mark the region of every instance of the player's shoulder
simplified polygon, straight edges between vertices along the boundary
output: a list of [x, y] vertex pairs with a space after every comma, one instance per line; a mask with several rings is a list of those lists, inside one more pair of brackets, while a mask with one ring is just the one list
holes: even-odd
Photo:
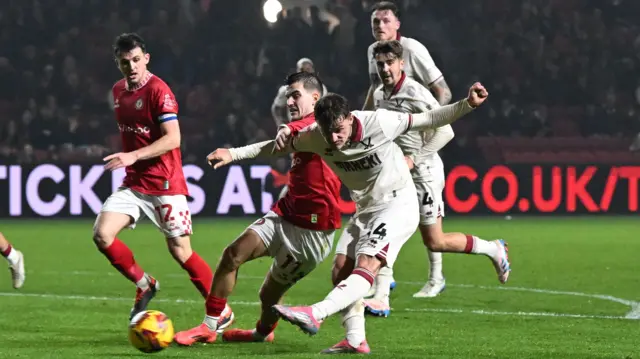
[[156, 75], [152, 75], [147, 84], [148, 87], [152, 90], [157, 90], [164, 91], [169, 90], [170, 92], [170, 87], [166, 82]]
[[384, 85], [380, 84], [382, 85], [377, 86], [374, 91], [374, 96], [379, 96], [383, 95], [384, 91]]
[[410, 50], [421, 49], [426, 49], [426, 47], [419, 41], [415, 39], [403, 36], [402, 36], [400, 40], [400, 42], [404, 49]]
[[404, 82], [402, 88], [406, 92], [414, 94], [419, 93], [424, 93], [425, 91], [429, 91], [427, 88], [417, 81], [410, 77], [406, 77]]
[[126, 88], [126, 82], [124, 78], [123, 78], [114, 83], [113, 87], [112, 85], [112, 90], [114, 93], [118, 93], [124, 91]]

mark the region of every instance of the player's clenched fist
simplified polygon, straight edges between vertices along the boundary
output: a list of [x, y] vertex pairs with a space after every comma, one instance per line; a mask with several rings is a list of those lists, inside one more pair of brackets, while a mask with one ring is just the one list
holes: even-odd
[[274, 148], [272, 152], [279, 151], [285, 149], [290, 139], [291, 135], [291, 130], [286, 126], [281, 126], [278, 132], [274, 141], [275, 141]]
[[467, 100], [469, 104], [473, 107], [477, 107], [485, 101], [488, 96], [488, 92], [484, 86], [481, 83], [477, 82], [471, 86]]
[[217, 169], [232, 162], [232, 157], [229, 149], [223, 148], [219, 148], [207, 155], [207, 162], [213, 169]]

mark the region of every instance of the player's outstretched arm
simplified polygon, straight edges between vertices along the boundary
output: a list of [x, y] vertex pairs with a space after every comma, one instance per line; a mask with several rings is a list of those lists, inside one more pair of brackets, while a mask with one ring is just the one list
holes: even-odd
[[264, 141], [242, 147], [225, 149], [227, 148], [218, 148], [207, 156], [207, 161], [210, 166], [216, 169], [234, 162], [261, 157], [277, 156], [293, 152], [291, 146], [287, 146], [281, 150], [274, 150], [275, 145], [276, 143], [274, 139], [269, 141]]
[[108, 161], [104, 168], [107, 170], [115, 170], [133, 165], [135, 162], [160, 156], [176, 148], [180, 147], [181, 139], [180, 129], [178, 121], [169, 121], [159, 124], [163, 135], [151, 144], [134, 151], [116, 153], [103, 158], [103, 161]]
[[415, 131], [422, 131], [428, 129], [433, 129], [450, 124], [465, 115], [469, 113], [475, 108], [479, 106], [485, 101], [488, 96], [488, 92], [484, 86], [477, 81], [470, 88], [468, 97], [453, 104], [448, 105], [426, 112], [413, 115], [408, 130]]

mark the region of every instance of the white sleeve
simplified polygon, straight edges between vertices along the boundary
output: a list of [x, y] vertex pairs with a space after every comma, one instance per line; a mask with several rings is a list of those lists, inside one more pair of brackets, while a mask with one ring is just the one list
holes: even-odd
[[388, 139], [393, 140], [407, 132], [411, 128], [412, 118], [412, 114], [397, 112], [384, 109], [377, 109], [374, 115], [383, 133]]
[[438, 152], [443, 148], [453, 139], [455, 135], [451, 125], [446, 125], [435, 129], [434, 134], [431, 138], [427, 140], [423, 147], [425, 152], [429, 153]]
[[413, 116], [409, 118], [409, 122], [408, 129], [414, 131], [422, 131], [428, 129], [433, 129], [447, 125], [452, 123], [461, 117], [471, 112], [474, 108], [470, 106], [467, 100], [463, 99], [453, 104], [446, 105], [433, 110], [413, 115]]
[[288, 153], [293, 153], [291, 146], [287, 146], [284, 150], [274, 152], [275, 140], [267, 141], [260, 142], [245, 146], [236, 148], [229, 148], [229, 150], [231, 157], [234, 162], [247, 159], [251, 159], [259, 157], [273, 157]]
[[410, 65], [414, 72], [414, 79], [426, 87], [427, 87], [444, 75], [438, 68], [426, 47], [416, 40], [413, 40], [409, 43], [411, 52]]

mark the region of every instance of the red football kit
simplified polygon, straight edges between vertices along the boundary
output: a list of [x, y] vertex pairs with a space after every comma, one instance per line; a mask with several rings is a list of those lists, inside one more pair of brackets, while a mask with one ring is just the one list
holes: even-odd
[[[273, 207], [273, 211], [287, 221], [301, 228], [313, 230], [330, 230], [340, 228], [341, 224], [341, 213], [339, 205], [341, 182], [319, 155], [306, 152], [293, 152], [292, 166], [289, 172], [288, 191]], [[311, 114], [297, 121], [293, 121], [286, 125], [294, 132], [298, 131], [315, 123], [315, 116]]]
[[[124, 152], [131, 152], [151, 144], [163, 136], [160, 126], [163, 122], [177, 120], [178, 110], [178, 105], [174, 95], [167, 84], [156, 76], [149, 72], [135, 87], [129, 88], [124, 78], [117, 82], [112, 88], [117, 123], [120, 131]], [[122, 185], [138, 192], [150, 195], [188, 195], [187, 187], [183, 172], [180, 149], [176, 148], [158, 157], [138, 161], [133, 165], [126, 168], [126, 176]]]

